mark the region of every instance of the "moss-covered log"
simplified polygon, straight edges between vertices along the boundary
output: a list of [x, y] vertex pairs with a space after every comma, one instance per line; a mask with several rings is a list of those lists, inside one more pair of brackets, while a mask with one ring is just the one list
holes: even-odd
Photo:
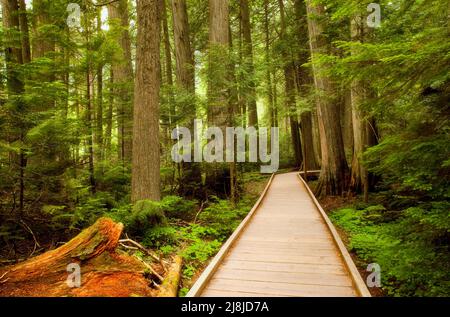
[[[52, 250], [14, 266], [0, 269], [1, 282], [0, 289], [0, 296], [99, 296], [127, 297], [132, 296], [153, 296], [155, 291], [149, 287], [150, 282], [144, 277], [145, 266], [138, 260], [124, 253], [115, 251], [124, 226], [106, 218], [101, 218], [95, 224], [81, 232], [80, 234], [64, 245], [56, 249]], [[73, 272], [67, 270], [70, 264], [79, 264], [81, 275], [81, 287], [72, 287], [67, 281]]]
[[182, 263], [182, 259], [180, 256], [176, 256], [173, 263], [170, 268], [169, 271], [160, 288], [160, 293], [159, 291], [158, 297], [177, 297], [178, 293], [178, 288], [181, 277]]

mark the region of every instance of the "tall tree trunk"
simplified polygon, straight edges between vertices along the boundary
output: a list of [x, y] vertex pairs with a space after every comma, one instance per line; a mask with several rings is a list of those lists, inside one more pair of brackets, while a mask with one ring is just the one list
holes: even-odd
[[[228, 71], [229, 49], [229, 0], [209, 0], [209, 51], [208, 80], [208, 125], [212, 127], [217, 127], [221, 129], [225, 140], [226, 136], [226, 128], [229, 122], [228, 107], [229, 106], [227, 81], [229, 70]], [[229, 185], [229, 168], [224, 164], [215, 163], [208, 169], [206, 179], [206, 187], [219, 193], [228, 191]]]
[[112, 64], [114, 76], [114, 85], [116, 90], [115, 95], [117, 96], [115, 101], [117, 106], [118, 136], [118, 149], [119, 159], [126, 163], [130, 163], [132, 153], [133, 111], [133, 70], [131, 52], [131, 42], [129, 30], [128, 0], [119, 0], [108, 4], [108, 15], [113, 27], [117, 27], [120, 35], [119, 38], [120, 50]]
[[[89, 180], [91, 193], [95, 193], [96, 191], [95, 169], [94, 166], [94, 135], [92, 126], [93, 116], [92, 97], [93, 99], [93, 82], [91, 72], [91, 62], [89, 57], [87, 63], [86, 76], [86, 106], [85, 121], [87, 133], [87, 141], [86, 139], [88, 156], [89, 167], [88, 165], [89, 173]], [[89, 56], [90, 52], [89, 53], [90, 47], [89, 29], [90, 28], [86, 27], [86, 43], [88, 52], [87, 55]]]
[[267, 110], [269, 114], [269, 120], [272, 127], [278, 126], [275, 120], [275, 110], [273, 90], [272, 81], [271, 67], [270, 44], [270, 28], [269, 5], [269, 0], [264, 0], [264, 30], [265, 38], [264, 36], [265, 44], [265, 61], [267, 70], [266, 71], [266, 89], [267, 99], [268, 103]]
[[[310, 55], [306, 7], [303, 0], [295, 0], [294, 5], [297, 24], [297, 38], [300, 44], [297, 63], [297, 81], [298, 91], [301, 98], [308, 99], [309, 86], [312, 82], [312, 76], [309, 70], [301, 65], [309, 62]], [[314, 170], [318, 169], [318, 164], [316, 159], [315, 148], [313, 138], [312, 112], [308, 109], [302, 109], [302, 112], [300, 116], [301, 132], [301, 138], [303, 149], [304, 169], [309, 170]]]
[[160, 65], [160, 18], [158, 0], [137, 0], [137, 24], [138, 28], [137, 37], [136, 64], [136, 77], [135, 82], [134, 105], [133, 146], [132, 185], [132, 202], [148, 199], [160, 201], [160, 155], [159, 132], [159, 117]]
[[[186, 0], [172, 0], [173, 23], [176, 63], [177, 85], [188, 94], [192, 97], [188, 100], [193, 100], [195, 96], [195, 64], [190, 41], [190, 31], [187, 10]], [[180, 190], [183, 195], [193, 195], [198, 189], [199, 184], [201, 184], [201, 172], [198, 164], [192, 163], [183, 163], [183, 175], [181, 182]], [[190, 102], [187, 106], [187, 112], [186, 116], [188, 120], [188, 127], [193, 131], [193, 123], [196, 113], [196, 106], [194, 102]]]
[[[24, 85], [19, 76], [18, 66], [23, 64], [23, 43], [22, 39], [18, 44], [14, 39], [14, 34], [21, 30], [19, 15], [19, 5], [17, 0], [1, 0], [2, 8], [2, 19], [3, 25], [6, 35], [5, 39], [11, 39], [6, 41], [5, 56], [7, 78], [8, 98], [12, 101], [13, 105], [8, 112], [11, 123], [10, 130], [11, 132], [7, 139], [11, 143], [18, 141], [22, 144], [25, 133], [25, 128], [24, 124], [20, 118], [23, 105], [20, 98], [16, 97], [24, 92]], [[26, 157], [23, 149], [20, 149], [18, 156], [15, 152], [10, 152], [11, 168], [15, 169], [17, 166], [19, 171], [18, 179], [19, 183], [19, 216], [23, 215], [24, 203], [24, 170], [26, 166]], [[13, 209], [17, 208], [15, 198], [16, 188], [13, 189]]]
[[341, 195], [346, 189], [347, 183], [348, 167], [345, 156], [342, 134], [340, 123], [339, 108], [336, 103], [331, 97], [336, 93], [331, 79], [323, 75], [317, 64], [317, 55], [328, 52], [328, 48], [329, 44], [323, 34], [324, 30], [323, 19], [325, 15], [325, 11], [323, 5], [319, 4], [315, 5], [312, 0], [307, 0], [308, 25], [315, 86], [318, 91], [317, 102], [317, 109], [321, 141], [322, 161], [322, 168], [318, 186], [316, 190], [318, 196], [329, 195]]
[[160, 0], [161, 3], [162, 13], [163, 39], [164, 39], [165, 66], [166, 80], [167, 85], [169, 86], [173, 86], [173, 78], [172, 57], [169, 33], [168, 20], [167, 15], [166, 0]]
[[[44, 27], [53, 24], [52, 18], [49, 13], [52, 11], [50, 9], [52, 5], [51, 1], [41, 0], [33, 0], [33, 11], [35, 19], [34, 24], [33, 51], [32, 49], [33, 59], [48, 56], [46, 55], [55, 51], [56, 44], [55, 37], [48, 33]], [[48, 75], [52, 78], [51, 74]]]
[[277, 71], [275, 68], [272, 73], [273, 83], [272, 91], [273, 99], [273, 127], [279, 127], [279, 123], [278, 106], [278, 90], [277, 75]]
[[253, 59], [253, 46], [251, 32], [250, 13], [249, 4], [248, 0], [240, 0], [240, 12], [242, 29], [243, 41], [243, 62], [245, 70], [246, 76], [246, 88], [244, 94], [245, 100], [247, 105], [248, 113], [248, 126], [253, 127], [258, 127], [258, 114], [257, 109], [256, 94], [255, 73]]
[[[228, 86], [229, 103], [228, 101], [229, 123], [230, 126], [237, 126], [235, 115], [239, 110], [239, 102], [237, 84], [237, 79], [235, 71], [236, 67], [234, 60], [230, 59], [229, 63], [228, 74], [228, 81], [235, 84]], [[229, 162], [230, 176], [230, 180], [229, 184], [230, 188], [230, 200], [233, 207], [237, 207], [236, 206], [238, 199], [238, 183], [237, 162], [236, 164], [237, 156], [237, 146], [235, 143], [234, 148], [234, 154], [233, 161]], [[231, 25], [229, 25], [229, 40], [230, 52], [234, 51], [233, 50], [233, 39], [232, 34]]]
[[22, 55], [23, 63], [25, 64], [30, 62], [31, 60], [31, 52], [30, 41], [29, 32], [28, 19], [26, 7], [25, 0], [19, 0], [18, 3], [20, 12], [19, 15], [20, 27], [22, 43]]
[[167, 94], [168, 102], [168, 114], [162, 116], [161, 120], [162, 122], [162, 126], [164, 130], [162, 143], [164, 149], [169, 149], [164, 151], [164, 160], [167, 164], [171, 164], [171, 156], [170, 152], [172, 139], [171, 138], [171, 134], [174, 127], [173, 122], [174, 115], [176, 114], [175, 99], [174, 90], [172, 58], [172, 52], [170, 40], [168, 20], [168, 15], [166, 3], [166, 0], [160, 0], [161, 11], [162, 13], [161, 17], [162, 23], [162, 38], [164, 46], [164, 57], [165, 65], [164, 69], [161, 70], [161, 73], [165, 73], [165, 81], [162, 80], [169, 90]]
[[[102, 61], [99, 61], [96, 72], [97, 74], [97, 97], [96, 108], [95, 115], [96, 113], [95, 138], [95, 158], [98, 163], [103, 159], [103, 68], [104, 66]], [[101, 25], [102, 21], [101, 20], [101, 11], [99, 11], [97, 18], [97, 32], [102, 33]]]
[[[177, 68], [176, 67], [177, 80], [177, 84], [191, 94], [195, 94], [195, 68], [193, 54], [190, 41], [190, 34], [187, 11], [186, 0], [172, 0], [173, 19], [174, 37], [176, 62]], [[195, 107], [194, 110], [194, 116], [195, 114]], [[192, 113], [190, 113], [191, 117]]]
[[[357, 193], [364, 191], [364, 200], [368, 202], [369, 182], [369, 174], [362, 162], [362, 155], [367, 148], [376, 144], [376, 138], [374, 129], [373, 120], [367, 117], [361, 108], [368, 95], [367, 83], [360, 79], [356, 79], [352, 82], [351, 91], [351, 105], [352, 113], [353, 135], [354, 144], [353, 145], [353, 156], [351, 172], [350, 190]], [[357, 41], [364, 41], [365, 28], [363, 19], [360, 17], [355, 17], [351, 23], [351, 32], [352, 40]]]
[[105, 125], [104, 143], [105, 159], [110, 160], [112, 141], [112, 130], [113, 122], [114, 96], [114, 91], [113, 87], [114, 79], [114, 75], [111, 67], [109, 78], [109, 91], [108, 106], [107, 111], [105, 117], [105, 121], [106, 127]]
[[[291, 133], [291, 137], [296, 167], [300, 168], [303, 160], [302, 149], [301, 143], [297, 109], [296, 108], [295, 72], [295, 66], [287, 48], [287, 43], [284, 43], [284, 47], [282, 51], [282, 55], [284, 64], [285, 90], [286, 100], [285, 98], [286, 107], [288, 111], [289, 122]], [[279, 0], [280, 14], [280, 25], [281, 23], [280, 37], [282, 41], [287, 41], [286, 34], [286, 25], [285, 8], [283, 0]]]
[[88, 166], [90, 190], [92, 194], [96, 193], [95, 165], [94, 158], [94, 136], [93, 123], [94, 111], [93, 104], [94, 92], [93, 71], [92, 48], [91, 35], [92, 37], [92, 22], [89, 15], [84, 15], [84, 38], [86, 49], [86, 58], [85, 81], [85, 88], [86, 92], [85, 97], [86, 107], [84, 115], [84, 122], [86, 130], [86, 137], [85, 141], [88, 158]]
[[354, 149], [353, 131], [352, 114], [351, 89], [351, 85], [345, 85], [345, 87], [341, 87], [339, 94], [341, 96], [339, 104], [340, 104], [340, 118], [342, 130], [344, 148], [346, 153], [347, 165], [351, 166], [352, 160], [352, 156]]

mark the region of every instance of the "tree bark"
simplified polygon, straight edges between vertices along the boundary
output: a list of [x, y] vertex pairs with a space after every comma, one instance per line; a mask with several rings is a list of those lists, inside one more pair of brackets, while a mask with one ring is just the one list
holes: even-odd
[[[209, 0], [209, 46], [208, 85], [208, 125], [212, 127], [217, 127], [221, 129], [224, 136], [224, 141], [226, 138], [226, 130], [229, 120], [228, 110], [229, 104], [228, 100], [229, 96], [229, 91], [227, 85], [227, 78], [229, 78], [229, 42], [230, 38], [229, 29], [229, 4], [228, 0]], [[206, 181], [206, 187], [218, 193], [228, 192], [229, 187], [229, 179], [230, 171], [226, 164], [215, 163], [207, 170]]]
[[137, 0], [137, 23], [138, 27], [136, 59], [136, 77], [135, 82], [134, 105], [133, 148], [132, 181], [132, 201], [136, 202], [140, 200], [160, 200], [160, 159], [159, 126], [160, 58], [160, 36], [154, 36], [160, 34], [160, 16], [158, 0]]
[[[96, 72], [97, 74], [97, 89], [95, 119], [95, 158], [98, 163], [103, 159], [103, 70], [104, 66], [102, 61], [99, 61]], [[101, 25], [102, 21], [101, 20], [101, 13], [99, 10], [97, 17], [97, 32], [102, 33]]]
[[[312, 82], [312, 75], [309, 69], [302, 66], [304, 64], [308, 63], [310, 56], [307, 19], [306, 7], [303, 0], [295, 0], [294, 4], [297, 23], [297, 38], [300, 44], [297, 63], [297, 81], [296, 79], [299, 94], [301, 98], [307, 99], [309, 91], [309, 86]], [[310, 109], [302, 109], [302, 112], [300, 116], [301, 136], [301, 140], [303, 148], [304, 169], [309, 170], [314, 170], [318, 169], [319, 165], [316, 159], [316, 150], [314, 145], [313, 136], [312, 113]]]
[[[22, 34], [19, 44], [12, 40], [12, 42], [6, 42], [11, 45], [5, 47], [5, 55], [7, 82], [8, 97], [12, 100], [13, 107], [7, 112], [11, 123], [10, 128], [11, 133], [8, 136], [8, 142], [12, 143], [18, 140], [23, 144], [26, 128], [24, 122], [20, 119], [23, 106], [23, 102], [16, 96], [23, 93], [24, 89], [24, 84], [19, 75], [18, 66], [24, 64], [24, 57], [27, 58], [23, 53], [26, 49], [24, 48], [25, 42]], [[3, 27], [5, 31], [6, 38], [14, 39], [14, 33], [24, 29], [20, 23], [26, 23], [26, 19], [19, 12], [19, 5], [17, 0], [2, 0], [2, 15]], [[18, 177], [19, 189], [19, 217], [21, 217], [24, 211], [25, 189], [24, 175], [27, 162], [25, 151], [21, 148], [18, 155], [14, 152], [10, 152], [10, 156], [11, 168], [18, 167], [19, 173]], [[13, 211], [16, 207], [16, 203], [15, 199], [16, 189], [14, 185], [13, 192]], [[9, 34], [11, 30], [13, 33]]]
[[45, 57], [50, 53], [54, 52], [56, 47], [56, 43], [51, 34], [47, 33], [42, 27], [48, 25], [53, 25], [52, 18], [49, 14], [52, 5], [50, 1], [40, 0], [33, 0], [33, 12], [35, 17], [34, 26], [33, 48], [32, 52], [33, 56], [33, 59]]
[[264, 30], [265, 38], [264, 36], [265, 44], [265, 61], [267, 70], [266, 71], [266, 92], [268, 105], [267, 110], [269, 114], [270, 123], [272, 127], [276, 127], [278, 125], [276, 121], [275, 108], [273, 91], [271, 67], [270, 41], [271, 37], [270, 36], [270, 28], [269, 5], [269, 0], [264, 0]]
[[[369, 96], [368, 87], [367, 83], [360, 79], [356, 79], [352, 82], [351, 91], [351, 107], [352, 113], [353, 135], [354, 144], [353, 145], [353, 158], [351, 168], [350, 191], [357, 193], [364, 192], [364, 199], [367, 203], [370, 183], [369, 180], [369, 174], [362, 162], [362, 156], [367, 148], [376, 144], [376, 138], [373, 121], [363, 112], [362, 105]], [[360, 17], [355, 17], [351, 23], [351, 32], [352, 40], [357, 41], [364, 41], [365, 28], [363, 19]]]
[[112, 148], [112, 134], [113, 118], [114, 100], [115, 102], [113, 85], [114, 83], [114, 74], [111, 67], [109, 77], [108, 106], [105, 117], [105, 122], [106, 124], [104, 138], [104, 142], [105, 158], [109, 160], [110, 158]]
[[335, 92], [331, 79], [323, 75], [317, 63], [318, 54], [327, 53], [329, 44], [324, 36], [324, 25], [322, 21], [325, 15], [325, 9], [321, 4], [314, 5], [312, 0], [307, 0], [308, 25], [315, 86], [318, 91], [317, 101], [317, 109], [321, 142], [322, 160], [322, 168], [318, 186], [315, 193], [319, 196], [328, 195], [341, 195], [346, 189], [347, 183], [348, 167], [345, 156], [342, 134], [340, 123], [339, 109], [336, 103], [332, 98]]
[[[291, 138], [295, 161], [295, 167], [300, 168], [303, 161], [302, 148], [300, 134], [300, 129], [298, 121], [298, 115], [296, 105], [295, 76], [295, 66], [287, 48], [282, 48], [282, 54], [284, 65], [285, 89], [286, 100], [285, 102], [288, 112], [289, 122], [291, 133]], [[285, 8], [283, 0], [279, 0], [280, 14], [280, 26], [281, 24], [280, 36], [281, 40], [285, 41], [284, 46], [286, 47], [287, 41], [286, 35], [287, 27], [286, 25]]]
[[258, 127], [258, 117], [256, 96], [255, 72], [253, 58], [253, 47], [251, 31], [250, 12], [249, 4], [248, 0], [240, 0], [240, 11], [243, 40], [243, 63], [246, 75], [244, 97], [247, 105], [248, 119], [248, 127]]
[[30, 41], [28, 21], [28, 17], [26, 7], [25, 0], [19, 0], [18, 3], [20, 12], [19, 13], [19, 18], [21, 35], [22, 43], [22, 55], [23, 63], [27, 63], [31, 62], [31, 52]]
[[[190, 39], [190, 31], [187, 10], [186, 0], [172, 0], [173, 23], [176, 63], [177, 85], [184, 93], [189, 94], [192, 101], [187, 104], [186, 115], [188, 121], [187, 125], [193, 132], [193, 124], [196, 114], [196, 106], [194, 101], [195, 93], [195, 64]], [[181, 195], [195, 195], [202, 180], [199, 166], [195, 163], [183, 163], [183, 175], [181, 179], [180, 189]]]
[[117, 106], [118, 136], [118, 156], [125, 164], [131, 162], [132, 151], [133, 113], [133, 70], [131, 52], [131, 42], [129, 30], [128, 0], [119, 0], [115, 2], [111, 2], [108, 6], [108, 15], [111, 22], [112, 28], [118, 28], [119, 34], [119, 41], [120, 49], [114, 59], [112, 65], [114, 76], [115, 95], [117, 96], [115, 101]]

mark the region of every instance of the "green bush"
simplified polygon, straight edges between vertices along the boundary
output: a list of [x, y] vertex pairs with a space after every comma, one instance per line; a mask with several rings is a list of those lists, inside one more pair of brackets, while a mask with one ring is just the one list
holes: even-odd
[[194, 219], [196, 211], [195, 207], [197, 202], [196, 201], [188, 200], [184, 198], [177, 196], [167, 196], [162, 199], [161, 203], [160, 203], [165, 215], [169, 218], [176, 218], [186, 220]]

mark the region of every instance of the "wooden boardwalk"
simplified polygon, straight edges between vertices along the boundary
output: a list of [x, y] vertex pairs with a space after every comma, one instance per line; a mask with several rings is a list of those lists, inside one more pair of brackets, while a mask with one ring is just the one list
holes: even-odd
[[247, 217], [207, 267], [187, 296], [235, 297], [316, 296], [334, 297], [363, 296], [371, 296], [366, 287], [348, 253], [333, 226], [309, 189], [295, 172], [273, 176], [260, 199]]

